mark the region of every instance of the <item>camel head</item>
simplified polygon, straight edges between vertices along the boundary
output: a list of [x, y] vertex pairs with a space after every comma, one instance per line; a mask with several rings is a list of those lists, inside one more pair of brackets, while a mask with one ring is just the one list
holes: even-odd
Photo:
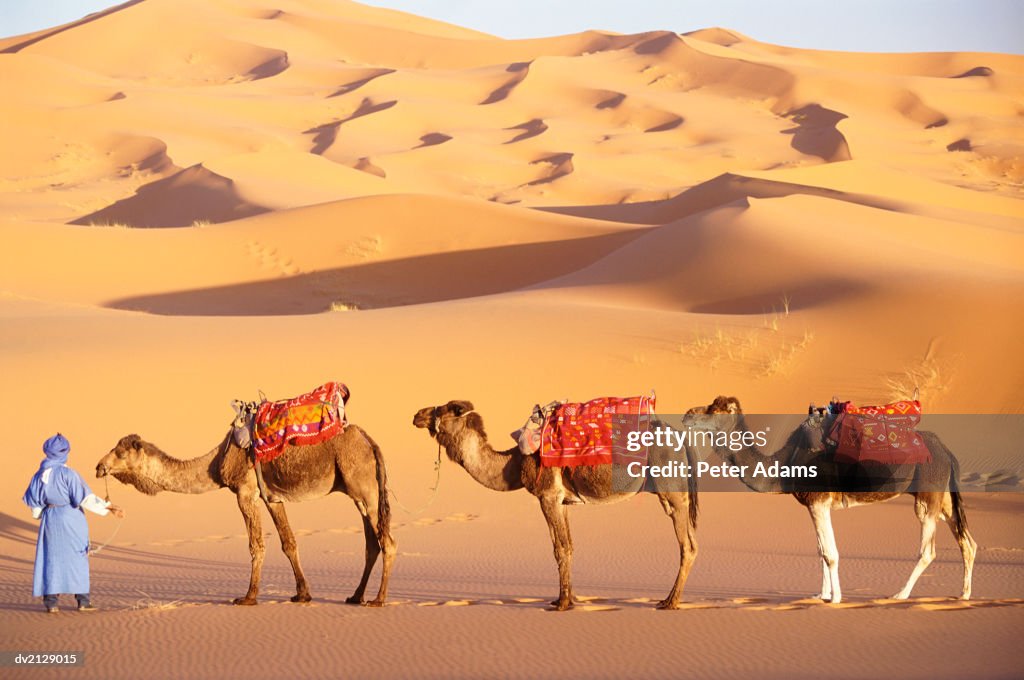
[[737, 398], [732, 396], [728, 397], [721, 395], [714, 399], [712, 403], [705, 408], [705, 413], [710, 415], [719, 414], [731, 414], [735, 415], [742, 414], [742, 409], [740, 403]]
[[140, 491], [149, 495], [154, 495], [164, 489], [154, 481], [149, 471], [151, 467], [151, 457], [165, 454], [161, 452], [151, 452], [148, 445], [137, 435], [133, 434], [121, 438], [112, 450], [99, 461], [96, 468], [96, 478], [103, 478], [109, 474], [119, 481], [133, 486]]
[[706, 407], [692, 407], [683, 417], [683, 424], [693, 430], [705, 430], [709, 432], [728, 432], [740, 427], [743, 411], [739, 404], [739, 399], [733, 396], [720, 395]]
[[462, 435], [471, 430], [486, 438], [481, 417], [475, 411], [472, 403], [464, 400], [453, 400], [443, 405], [423, 408], [416, 412], [413, 421], [413, 425], [419, 428], [425, 428], [442, 446], [447, 446], [461, 439]]
[[708, 406], [698, 406], [691, 408], [685, 412], [683, 422], [693, 429], [712, 431], [725, 430], [732, 419], [724, 419], [719, 416], [726, 415], [741, 416], [742, 409], [737, 398], [720, 395], [714, 399]]

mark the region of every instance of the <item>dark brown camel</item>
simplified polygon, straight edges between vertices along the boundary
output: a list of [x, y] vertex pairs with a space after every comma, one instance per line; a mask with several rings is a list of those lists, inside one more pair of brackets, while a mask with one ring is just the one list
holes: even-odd
[[[362, 517], [365, 537], [365, 565], [360, 583], [347, 603], [380, 607], [385, 603], [389, 579], [396, 552], [396, 544], [390, 533], [390, 510], [387, 494], [387, 476], [381, 450], [361, 427], [349, 424], [340, 434], [323, 443], [307, 446], [287, 447], [281, 456], [261, 466], [268, 497], [276, 500], [296, 502], [313, 499], [335, 492], [344, 493], [352, 498]], [[193, 494], [228, 488], [235, 494], [246, 525], [252, 562], [250, 583], [246, 595], [233, 601], [239, 605], [256, 605], [265, 548], [258, 503], [260, 496], [256, 475], [247, 451], [235, 444], [230, 431], [223, 441], [205, 455], [189, 460], [174, 459], [136, 435], [125, 436], [97, 465], [97, 478], [109, 474], [149, 495], [164, 491]], [[297, 592], [292, 602], [308, 602], [312, 598], [300, 565], [296, 541], [288, 521], [283, 502], [269, 502], [265, 503], [278, 531], [283, 551], [290, 561], [295, 576]], [[380, 588], [375, 600], [364, 602], [363, 597], [371, 572], [382, 550], [384, 554]]]
[[[906, 493], [914, 498], [914, 509], [922, 527], [919, 559], [904, 587], [893, 598], [908, 599], [918, 578], [936, 556], [935, 539], [937, 519], [945, 519], [962, 553], [964, 572], [961, 600], [971, 597], [973, 567], [977, 546], [969, 530], [963, 500], [959, 491], [959, 462], [933, 432], [919, 432], [933, 457], [933, 463], [917, 465], [884, 466], [887, 480], [896, 480], [884, 486], [884, 491], [842, 492], [844, 474], [823, 448], [808, 442], [822, 442], [822, 418], [812, 415], [803, 428], [793, 433], [781, 449], [771, 454], [749, 447], [736, 451], [720, 446], [717, 451], [730, 465], [747, 465], [751, 470], [760, 462], [768, 466], [777, 462], [782, 466], [815, 466], [821, 476], [812, 482], [798, 477], [763, 477], [743, 476], [742, 481], [753, 490], [764, 493], [790, 494], [809, 511], [814, 524], [822, 567], [821, 599], [835, 603], [842, 602], [838, 568], [839, 557], [831, 520], [831, 510], [887, 501]], [[739, 401], [734, 397], [719, 396], [709, 406], [690, 410], [716, 416], [707, 420], [697, 419], [695, 426], [711, 430], [746, 431]]]
[[[428, 431], [446, 451], [448, 458], [461, 466], [480, 484], [497, 491], [513, 491], [524, 488], [538, 499], [549, 529], [559, 573], [559, 597], [551, 603], [559, 610], [571, 609], [574, 601], [571, 574], [573, 547], [568, 518], [568, 506], [575, 504], [606, 504], [626, 500], [642, 490], [644, 479], [638, 479], [626, 490], [613, 490], [612, 464], [573, 468], [541, 467], [538, 454], [524, 455], [517, 446], [504, 451], [496, 451], [488, 442], [482, 419], [469, 401], [451, 401], [444, 405], [424, 408], [416, 413], [412, 424]], [[698, 503], [696, 483], [691, 479], [687, 490], [658, 489], [657, 494], [664, 510], [672, 519], [680, 548], [680, 564], [675, 582], [668, 596], [657, 605], [661, 609], [678, 609], [687, 577], [697, 555], [696, 529]], [[650, 461], [653, 466], [665, 454], [652, 448]]]

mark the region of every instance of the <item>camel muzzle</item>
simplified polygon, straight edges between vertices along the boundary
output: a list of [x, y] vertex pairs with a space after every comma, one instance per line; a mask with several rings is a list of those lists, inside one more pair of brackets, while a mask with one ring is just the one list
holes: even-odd
[[106, 465], [101, 463], [96, 466], [96, 477], [101, 478], [105, 477], [108, 473], [108, 469]]
[[413, 425], [418, 428], [427, 428], [432, 436], [436, 433], [436, 429], [435, 425], [436, 421], [436, 408], [432, 408], [428, 407], [420, 410], [414, 416], [413, 421]]

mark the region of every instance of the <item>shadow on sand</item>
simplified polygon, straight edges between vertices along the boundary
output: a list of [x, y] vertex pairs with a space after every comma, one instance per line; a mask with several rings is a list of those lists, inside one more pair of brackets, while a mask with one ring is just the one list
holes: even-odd
[[590, 264], [645, 233], [647, 229], [629, 229], [603, 235], [549, 242], [500, 246], [426, 255], [332, 269], [272, 280], [117, 299], [106, 303], [107, 307], [165, 315], [229, 316], [314, 314], [328, 311], [336, 303], [343, 303], [350, 309], [385, 308], [474, 297], [510, 291], [545, 281], [577, 270]]

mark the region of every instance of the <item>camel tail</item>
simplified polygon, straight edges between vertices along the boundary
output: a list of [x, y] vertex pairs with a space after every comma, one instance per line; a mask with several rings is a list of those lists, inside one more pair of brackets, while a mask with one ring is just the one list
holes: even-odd
[[[698, 486], [696, 474], [692, 474], [687, 478], [688, 490], [689, 525], [692, 530], [696, 531], [699, 511]], [[687, 462], [691, 471], [696, 470], [695, 460], [688, 446], [686, 449]]]
[[962, 538], [968, 534], [968, 524], [965, 509], [965, 505], [959, 489], [960, 468], [958, 460], [950, 453], [951, 467], [949, 485], [949, 490], [952, 501], [953, 516], [952, 518], [957, 539]]
[[378, 541], [383, 549], [385, 538], [391, 539], [390, 530], [391, 513], [387, 483], [387, 474], [382, 452], [378, 444], [365, 432], [361, 432], [371, 447], [375, 458], [378, 489]]

